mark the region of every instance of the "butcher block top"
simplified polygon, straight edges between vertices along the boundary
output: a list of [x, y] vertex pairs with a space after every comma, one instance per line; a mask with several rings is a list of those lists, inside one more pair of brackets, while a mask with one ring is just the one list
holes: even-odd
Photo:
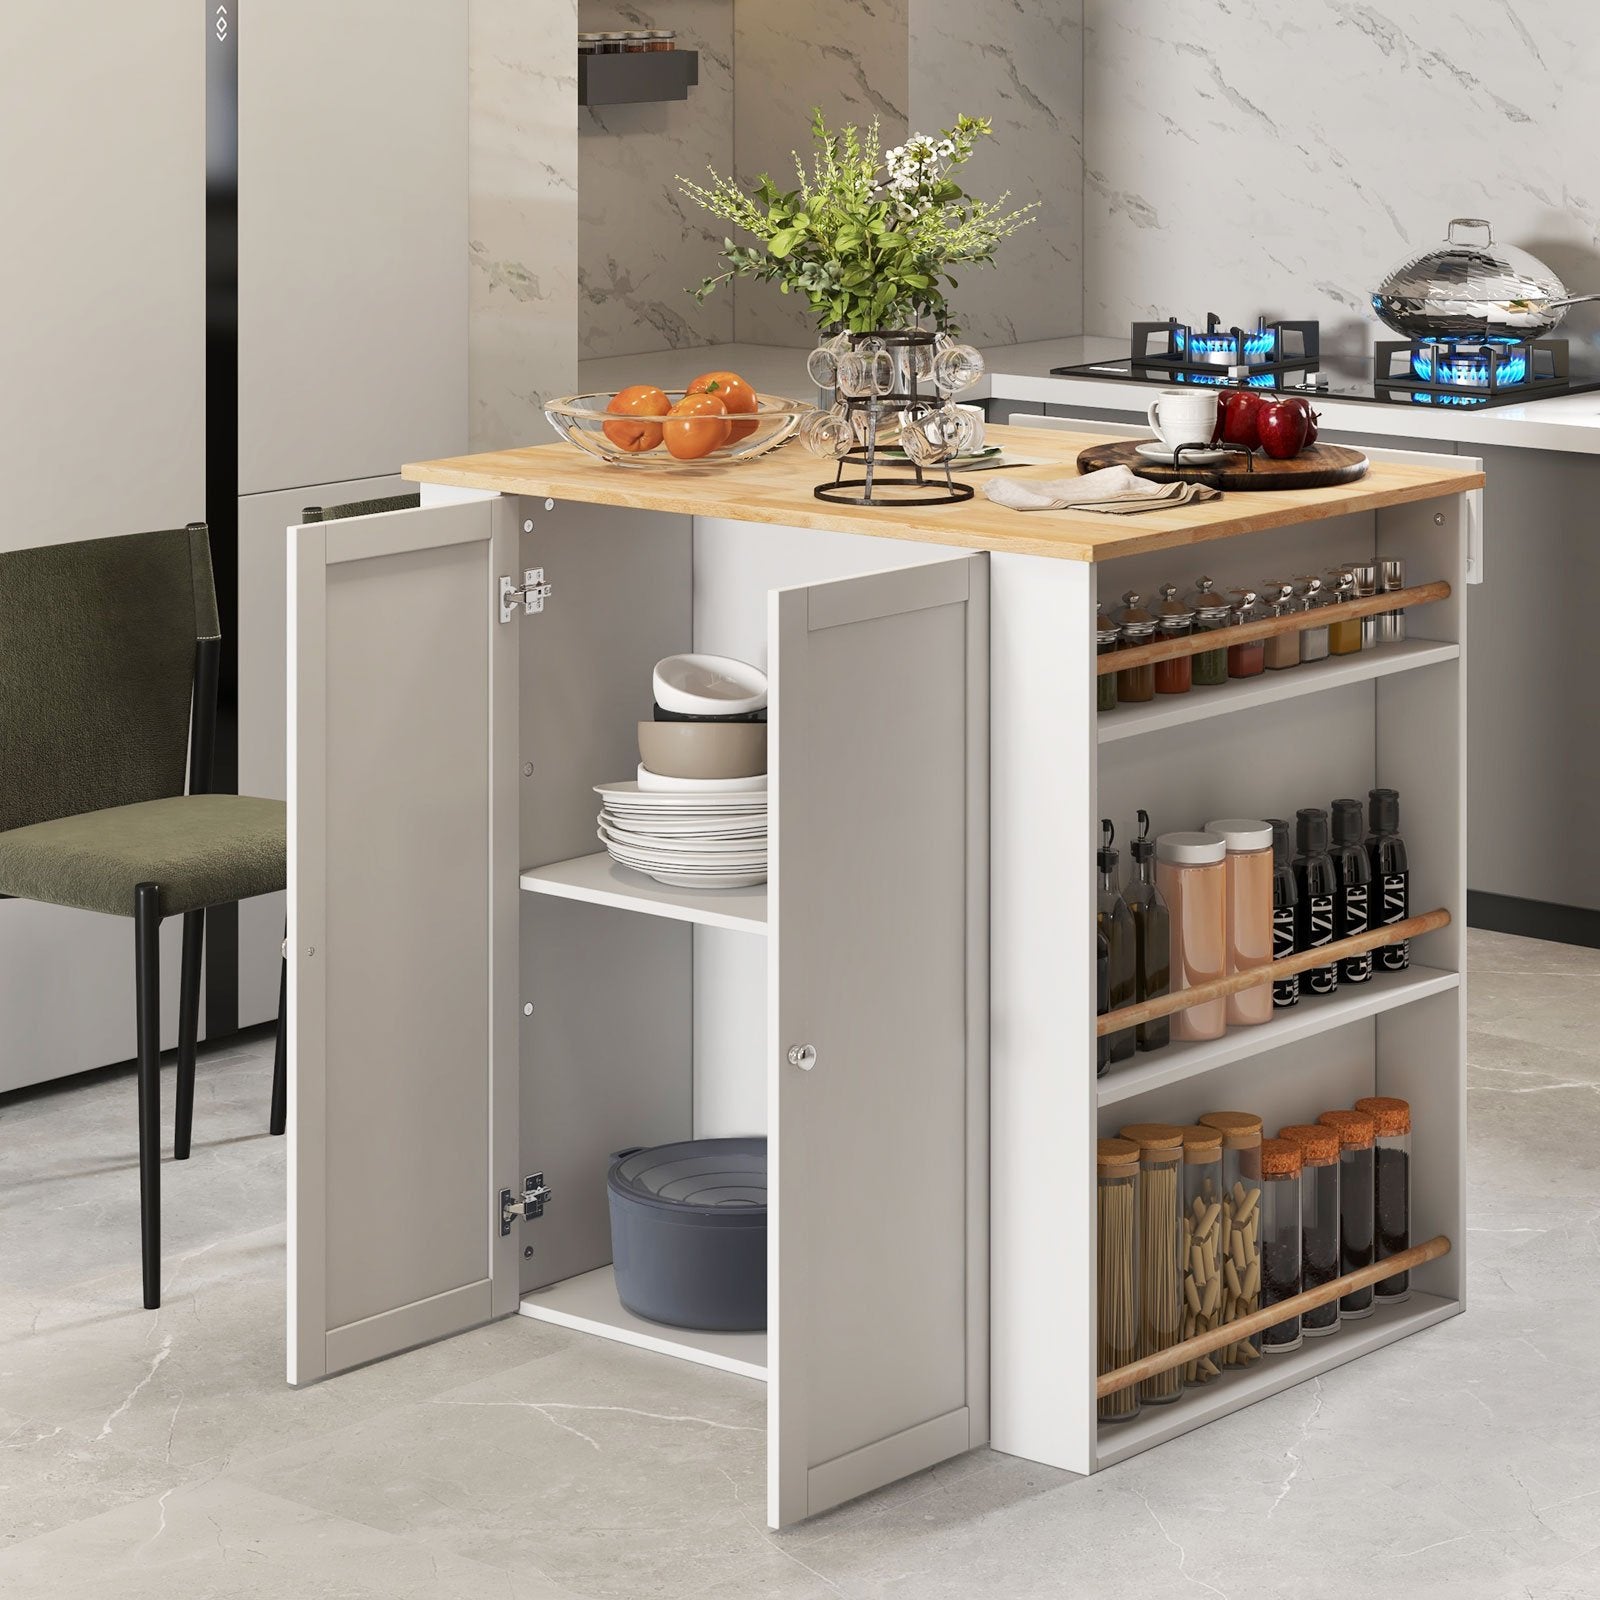
[[[794, 442], [749, 463], [710, 467], [636, 468], [610, 465], [563, 441], [541, 445], [405, 465], [402, 475], [412, 482], [796, 527], [823, 529], [979, 550], [1092, 562], [1188, 545], [1474, 490], [1485, 482], [1482, 472], [1376, 461], [1358, 482], [1324, 488], [1227, 494], [1215, 500], [1124, 516], [1072, 511], [1014, 511], [989, 502], [981, 491], [996, 469], [969, 475], [978, 495], [967, 503], [921, 507], [853, 507], [816, 500], [812, 487], [831, 478], [831, 468]], [[1036, 465], [1002, 469], [1006, 478], [1048, 480], [1077, 475], [1078, 452], [1105, 443], [1105, 436], [1013, 426], [991, 426], [986, 441]]]

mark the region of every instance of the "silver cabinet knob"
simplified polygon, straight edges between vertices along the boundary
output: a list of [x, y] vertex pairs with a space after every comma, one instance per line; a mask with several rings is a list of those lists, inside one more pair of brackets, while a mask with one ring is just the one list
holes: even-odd
[[791, 1046], [788, 1052], [788, 1062], [804, 1071], [810, 1071], [816, 1063], [817, 1055], [815, 1047], [809, 1044]]

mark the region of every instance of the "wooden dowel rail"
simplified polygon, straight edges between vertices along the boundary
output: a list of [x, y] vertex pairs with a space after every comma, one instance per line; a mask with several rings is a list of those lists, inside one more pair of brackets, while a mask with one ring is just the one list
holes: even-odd
[[1323, 627], [1333, 623], [1418, 606], [1448, 598], [1452, 592], [1450, 583], [1440, 580], [1294, 614], [1220, 628], [1096, 655], [1096, 673], [1102, 675], [1264, 639], [1277, 635]]
[[1104, 1014], [1096, 1018], [1096, 1036], [1100, 1037], [1268, 982], [1331, 964], [1341, 958], [1356, 955], [1435, 931], [1450, 924], [1450, 912], [1441, 908], [1296, 954], [1263, 966], [1250, 968]]
[[1452, 1247], [1449, 1237], [1440, 1234], [1423, 1243], [1250, 1314], [1134, 1362], [1097, 1376], [1097, 1398], [1104, 1398], [1152, 1376], [1199, 1359], [1356, 1290], [1417, 1267], [1448, 1254]]

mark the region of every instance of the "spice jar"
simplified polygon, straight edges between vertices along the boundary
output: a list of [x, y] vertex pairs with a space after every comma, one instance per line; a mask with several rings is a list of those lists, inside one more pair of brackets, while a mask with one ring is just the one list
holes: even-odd
[[[1137, 813], [1141, 831], [1129, 846], [1134, 871], [1124, 895], [1135, 927], [1136, 974], [1135, 995], [1138, 1003], [1163, 997], [1169, 993], [1171, 977], [1171, 913], [1154, 879], [1155, 844], [1148, 836], [1149, 814], [1141, 808]], [[1170, 1040], [1170, 1017], [1161, 1016], [1136, 1024], [1136, 1051], [1148, 1052], [1164, 1048]]]
[[[1378, 570], [1375, 562], [1351, 563], [1351, 570], [1355, 579], [1355, 591], [1357, 598], [1370, 598], [1378, 593]], [[1362, 649], [1372, 649], [1377, 644], [1377, 614], [1370, 614], [1360, 619]]]
[[[1119, 627], [1119, 648], [1124, 650], [1135, 649], [1152, 642], [1157, 625], [1157, 618], [1142, 605], [1139, 593], [1131, 590], [1124, 594], [1122, 608], [1114, 615]], [[1117, 694], [1120, 702], [1139, 703], [1151, 701], [1155, 693], [1154, 665], [1146, 664], [1117, 672]]]
[[[1268, 670], [1279, 670], [1299, 666], [1301, 659], [1300, 636], [1298, 631], [1290, 630], [1270, 636], [1265, 642], [1265, 662]], [[1276, 618], [1294, 618], [1299, 615], [1300, 607], [1292, 583], [1271, 581], [1264, 586], [1264, 603], [1267, 615]]]
[[[1208, 832], [1176, 832], [1157, 836], [1156, 882], [1168, 908], [1171, 931], [1171, 986], [1174, 991], [1211, 982], [1224, 976], [1226, 956], [1226, 846], [1223, 838]], [[1226, 1028], [1226, 999], [1217, 997], [1171, 1014], [1171, 1038], [1182, 1040], [1207, 1040], [1221, 1037]]]
[[[1169, 583], [1162, 586], [1155, 611], [1158, 621], [1157, 637], [1162, 641], [1186, 637], [1191, 633], [1195, 614], [1192, 608], [1178, 598], [1178, 585]], [[1155, 663], [1155, 690], [1157, 694], [1187, 694], [1191, 689], [1193, 657], [1180, 656]]]
[[[1223, 1263], [1222, 1324], [1238, 1320], [1259, 1308], [1261, 1279], [1260, 1216], [1262, 1121], [1258, 1115], [1238, 1112], [1215, 1112], [1202, 1115], [1198, 1123], [1219, 1131], [1223, 1137], [1223, 1207], [1219, 1245], [1225, 1247]], [[1259, 1358], [1262, 1337], [1257, 1333], [1228, 1346], [1221, 1353], [1221, 1366], [1244, 1367]]]
[[[1270, 966], [1273, 960], [1273, 835], [1271, 825], [1262, 820], [1231, 818], [1207, 821], [1205, 831], [1220, 836], [1226, 845], [1225, 872], [1226, 973], [1231, 973]], [[1273, 1009], [1272, 984], [1265, 983], [1233, 993], [1226, 998], [1226, 1023], [1231, 1026], [1260, 1024], [1271, 1020]]]
[[[1187, 601], [1194, 614], [1192, 633], [1219, 631], [1228, 625], [1229, 607], [1226, 598], [1215, 591], [1212, 579], [1203, 575], [1197, 580], [1195, 589]], [[1194, 685], [1210, 687], [1226, 684], [1228, 676], [1227, 648], [1223, 646], [1215, 650], [1197, 653], [1192, 659], [1192, 681]]]
[[[1245, 678], [1261, 674], [1265, 667], [1265, 640], [1259, 639], [1228, 646], [1228, 673], [1230, 678]], [[1232, 590], [1233, 600], [1228, 620], [1231, 627], [1265, 620], [1265, 612], [1258, 602], [1257, 593], [1251, 589]]]
[[[1301, 1257], [1302, 1288], [1310, 1291], [1339, 1277], [1339, 1198], [1340, 1142], [1337, 1129], [1319, 1125], [1290, 1125], [1279, 1129], [1279, 1138], [1294, 1142], [1301, 1151], [1302, 1244]], [[1336, 1331], [1339, 1324], [1338, 1302], [1331, 1301], [1301, 1314], [1301, 1329], [1306, 1336], [1320, 1336]]]
[[[1182, 1286], [1183, 1302], [1181, 1336], [1184, 1340], [1213, 1330], [1219, 1323], [1223, 1296], [1222, 1157], [1222, 1133], [1206, 1126], [1183, 1127], [1183, 1234], [1180, 1254], [1183, 1270]], [[1182, 1372], [1185, 1386], [1202, 1387], [1221, 1376], [1221, 1368], [1211, 1356], [1205, 1356], [1184, 1365]]]
[[[1138, 1190], [1139, 1146], [1125, 1139], [1100, 1139], [1097, 1146], [1098, 1210], [1098, 1372], [1102, 1374], [1128, 1365], [1138, 1359], [1137, 1241], [1136, 1208]], [[1098, 1399], [1097, 1415], [1101, 1421], [1127, 1420], [1139, 1414], [1138, 1386], [1132, 1385]]]
[[[1388, 612], [1380, 613], [1375, 617], [1375, 643], [1381, 645], [1402, 642], [1406, 637], [1406, 621], [1404, 608]], [[1378, 592], [1384, 593], [1405, 588], [1405, 575], [1404, 562], [1398, 558], [1380, 558], [1378, 562]]]
[[676, 35], [674, 30], [649, 30], [646, 36], [648, 41], [647, 48], [652, 51], [668, 51], [676, 49]]
[[[1411, 1108], [1406, 1100], [1382, 1096], [1357, 1099], [1354, 1109], [1372, 1116], [1375, 1128], [1375, 1258], [1381, 1261], [1410, 1247], [1410, 1158]], [[1410, 1298], [1409, 1272], [1403, 1271], [1376, 1283], [1373, 1293], [1377, 1302], [1395, 1305]]]
[[[1183, 1153], [1183, 1130], [1170, 1124], [1131, 1124], [1119, 1130], [1119, 1137], [1134, 1142], [1139, 1148], [1139, 1179], [1137, 1221], [1139, 1355], [1141, 1359], [1165, 1351], [1181, 1339], [1182, 1270], [1178, 1251], [1182, 1240], [1180, 1176]], [[1178, 1399], [1183, 1385], [1181, 1367], [1172, 1367], [1143, 1379], [1138, 1386], [1140, 1404], [1164, 1404]]]
[[[1118, 648], [1119, 632], [1117, 625], [1108, 618], [1102, 606], [1097, 606], [1096, 629], [1097, 659], [1115, 653]], [[1097, 711], [1102, 713], [1117, 708], [1117, 673], [1108, 671], [1097, 675]]]
[[651, 48], [650, 41], [650, 33], [646, 31], [631, 31], [623, 34], [622, 48], [625, 53], [641, 53], [646, 52]]
[[[1299, 631], [1300, 658], [1303, 664], [1326, 659], [1330, 652], [1329, 627], [1325, 624], [1304, 628]], [[1297, 600], [1303, 612], [1316, 612], [1324, 609], [1332, 602], [1323, 587], [1321, 578], [1313, 575], [1298, 579]]]
[[[1362, 647], [1361, 634], [1361, 622], [1358, 617], [1331, 622], [1329, 630], [1330, 653], [1337, 656], [1358, 653]], [[1331, 569], [1329, 576], [1334, 580], [1335, 588], [1330, 603], [1336, 605], [1352, 602], [1357, 598], [1354, 573], [1348, 569]]]
[[[1354, 1110], [1332, 1110], [1319, 1115], [1318, 1123], [1334, 1128], [1340, 1136], [1340, 1276], [1345, 1275], [1370, 1265], [1374, 1258], [1374, 1120], [1366, 1113]], [[1371, 1285], [1342, 1295], [1339, 1302], [1341, 1321], [1369, 1316], [1374, 1308]]]
[[600, 34], [592, 32], [581, 32], [578, 36], [578, 48], [580, 56], [598, 53]]
[[596, 53], [606, 54], [623, 52], [626, 35], [621, 32], [600, 32], [593, 36], [596, 48]]
[[[1302, 1287], [1301, 1150], [1295, 1142], [1281, 1138], [1264, 1140], [1260, 1148], [1261, 1170], [1262, 1303], [1267, 1308], [1298, 1296]], [[1267, 1328], [1261, 1337], [1264, 1352], [1287, 1352], [1299, 1348], [1302, 1341], [1301, 1317], [1298, 1312]]]

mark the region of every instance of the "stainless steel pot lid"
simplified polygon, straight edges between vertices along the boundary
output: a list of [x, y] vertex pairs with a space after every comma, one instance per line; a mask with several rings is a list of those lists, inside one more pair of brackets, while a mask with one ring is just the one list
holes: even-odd
[[1494, 241], [1491, 226], [1485, 219], [1457, 218], [1450, 222], [1445, 243], [1407, 258], [1391, 272], [1371, 298], [1375, 312], [1386, 325], [1407, 337], [1536, 337], [1558, 325], [1568, 305], [1595, 295], [1570, 296], [1558, 275], [1530, 252]]
[[619, 1153], [610, 1169], [609, 1184], [617, 1193], [655, 1205], [701, 1209], [725, 1209], [738, 1212], [765, 1211], [767, 1204], [767, 1157], [764, 1137], [695, 1140]]

